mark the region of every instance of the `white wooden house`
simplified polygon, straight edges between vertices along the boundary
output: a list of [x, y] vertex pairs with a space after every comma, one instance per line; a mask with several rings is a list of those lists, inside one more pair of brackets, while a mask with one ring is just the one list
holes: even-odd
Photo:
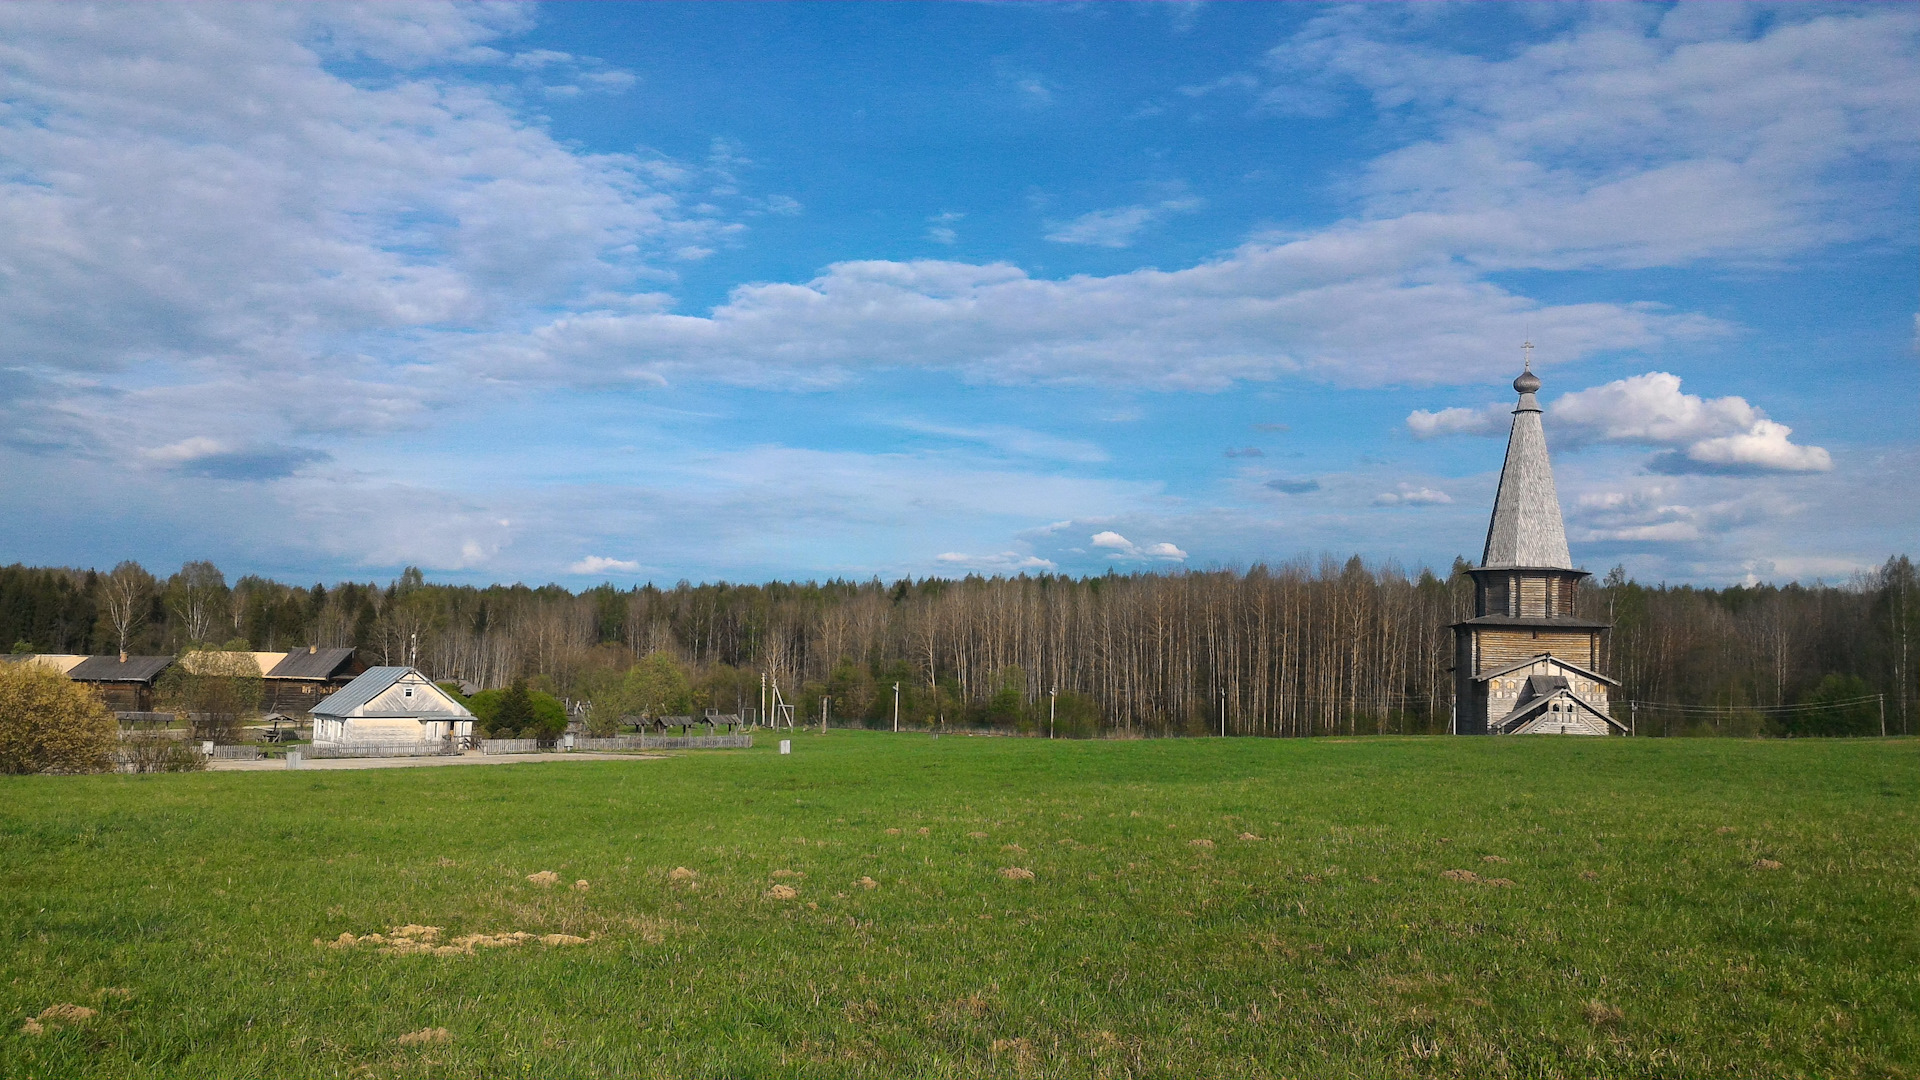
[[373, 667], [311, 708], [315, 746], [437, 743], [448, 739], [463, 741], [472, 739], [474, 715], [420, 672], [410, 667]]

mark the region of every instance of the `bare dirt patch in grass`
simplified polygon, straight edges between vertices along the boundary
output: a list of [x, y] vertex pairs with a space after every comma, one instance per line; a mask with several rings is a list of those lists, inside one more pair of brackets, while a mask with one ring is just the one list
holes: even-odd
[[544, 870], [527, 876], [526, 881], [542, 887], [549, 887], [559, 882], [559, 875], [555, 872], [548, 870]]
[[1491, 854], [1482, 856], [1483, 863], [1502, 864], [1507, 864], [1510, 860], [1500, 856]]
[[1018, 867], [1006, 867], [998, 871], [1002, 876], [1010, 880], [1030, 880], [1035, 877], [1034, 872], [1029, 869]]
[[677, 883], [694, 881], [698, 876], [697, 872], [683, 866], [676, 866], [667, 876], [669, 881]]
[[764, 895], [767, 899], [782, 901], [795, 899], [798, 895], [797, 890], [784, 884], [776, 884], [766, 891]]
[[878, 887], [878, 882], [869, 876], [863, 876], [854, 883], [864, 889], [868, 890], [872, 890]]
[[1783, 867], [1783, 863], [1770, 859], [1762, 858], [1756, 860], [1753, 864], [1753, 868], [1757, 870], [1777, 870]]
[[452, 1036], [448, 1029], [441, 1027], [426, 1028], [399, 1036], [395, 1041], [397, 1045], [404, 1046], [440, 1045], [451, 1042]]
[[45, 1008], [37, 1016], [26, 1019], [21, 1030], [21, 1034], [37, 1036], [64, 1026], [82, 1023], [95, 1018], [98, 1014], [97, 1009], [68, 1003], [58, 1003]]
[[977, 839], [984, 839], [988, 838], [989, 833], [978, 831], [972, 831], [967, 834], [970, 838]]
[[1242, 832], [1238, 838], [1243, 841], [1263, 841], [1264, 838], [1250, 832]]
[[382, 955], [402, 955], [473, 956], [477, 949], [513, 947], [536, 941], [548, 946], [563, 946], [587, 943], [591, 939], [565, 934], [538, 935], [524, 931], [510, 931], [490, 934], [478, 933], [459, 936], [444, 944], [439, 943], [443, 928], [409, 924], [384, 933], [372, 933], [358, 936], [346, 931], [331, 941], [315, 940], [315, 944], [338, 950], [352, 949], [362, 946], [375, 946]]
[[772, 872], [771, 876], [776, 879], [804, 879], [805, 873], [789, 869], [780, 869]]
[[1624, 1013], [1620, 1008], [1598, 1000], [1589, 1000], [1582, 1005], [1582, 1013], [1588, 1023], [1596, 1028], [1616, 1024], [1624, 1019]]
[[582, 892], [590, 891], [591, 885], [587, 879], [580, 879], [575, 881], [572, 887], [575, 891]]
[[1211, 849], [1215, 847], [1214, 842], [1210, 839], [1201, 838], [1189, 841], [1190, 846], [1203, 849]]

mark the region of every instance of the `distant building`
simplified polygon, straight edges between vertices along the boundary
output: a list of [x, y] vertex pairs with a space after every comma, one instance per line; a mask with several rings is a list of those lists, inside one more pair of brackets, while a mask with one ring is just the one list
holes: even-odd
[[324, 697], [351, 683], [353, 679], [367, 670], [367, 665], [358, 660], [354, 649], [309, 647], [287, 653], [269, 668], [264, 666], [265, 690], [263, 705], [267, 710], [290, 714], [307, 713]]
[[1609, 623], [1580, 619], [1575, 613], [1580, 580], [1590, 575], [1573, 567], [1535, 395], [1541, 384], [1529, 366], [1512, 384], [1519, 396], [1481, 565], [1469, 571], [1475, 583], [1475, 617], [1455, 624], [1454, 731], [1458, 734], [1552, 734], [1605, 735], [1627, 731], [1609, 712], [1609, 691], [1619, 683], [1600, 672]]
[[66, 669], [68, 679], [94, 687], [109, 709], [120, 712], [147, 712], [153, 710], [155, 686], [161, 674], [176, 661], [173, 656], [132, 656], [122, 653], [115, 656], [90, 656]]
[[470, 711], [412, 667], [372, 667], [312, 707], [313, 726], [312, 740], [315, 745], [397, 745], [435, 743], [451, 738], [462, 741], [472, 739], [474, 717]]

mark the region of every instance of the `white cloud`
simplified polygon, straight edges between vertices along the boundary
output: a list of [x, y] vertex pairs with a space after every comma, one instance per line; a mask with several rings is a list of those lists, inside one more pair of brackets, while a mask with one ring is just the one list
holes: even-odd
[[1831, 455], [1821, 447], [1796, 445], [1790, 441], [1791, 428], [1777, 422], [1739, 396], [1706, 399], [1681, 392], [1681, 378], [1668, 373], [1654, 372], [1563, 395], [1547, 406], [1554, 433], [1573, 442], [1596, 442], [1672, 447], [1670, 451], [1655, 458], [1652, 467], [1662, 472], [1822, 472], [1832, 469]]
[[1142, 229], [1173, 214], [1194, 212], [1204, 205], [1202, 200], [1190, 196], [1164, 200], [1151, 204], [1137, 204], [1088, 212], [1064, 223], [1049, 222], [1045, 239], [1059, 243], [1116, 248], [1129, 247]]
[[595, 575], [607, 573], [634, 574], [640, 570], [640, 564], [636, 561], [589, 555], [575, 562], [568, 567], [567, 573], [579, 575]]
[[928, 240], [945, 245], [952, 245], [958, 242], [958, 231], [953, 227], [954, 223], [964, 218], [964, 214], [956, 212], [945, 212], [928, 217], [929, 226], [926, 233]]
[[1383, 506], [1439, 505], [1449, 504], [1454, 501], [1447, 493], [1436, 489], [1401, 483], [1394, 492], [1387, 492], [1376, 495], [1372, 501], [1374, 505]]
[[1188, 553], [1170, 542], [1159, 542], [1138, 546], [1115, 531], [1107, 530], [1094, 534], [1089, 541], [1094, 547], [1115, 552], [1124, 559], [1146, 561], [1182, 562], [1188, 558]]
[[758, 385], [834, 386], [866, 368], [928, 368], [958, 371], [978, 381], [1220, 390], [1240, 380], [1267, 381], [1292, 374], [1348, 383], [1468, 381], [1498, 376], [1513, 342], [1529, 334], [1555, 341], [1556, 352], [1569, 360], [1600, 350], [1630, 349], [1721, 331], [1713, 320], [1615, 304], [1544, 305], [1438, 266], [1414, 279], [1310, 239], [1279, 245], [1251, 244], [1219, 259], [1178, 271], [1140, 270], [1113, 276], [1042, 280], [1010, 265], [937, 261], [840, 263], [809, 282], [743, 285], [708, 316], [611, 310], [570, 313], [525, 334], [462, 341], [453, 361], [488, 379], [597, 383], [676, 378]]
[[1109, 457], [1105, 450], [1093, 443], [1064, 438], [1029, 429], [1005, 425], [958, 426], [908, 418], [891, 418], [884, 421], [890, 426], [914, 432], [979, 443], [1009, 455], [1085, 463], [1105, 462]]
[[226, 452], [231, 449], [228, 444], [205, 436], [193, 436], [174, 443], [141, 451], [147, 459], [164, 464], [178, 464]]
[[[187, 426], [238, 451], [260, 431], [318, 427], [406, 402], [405, 409], [433, 408], [438, 394], [421, 348], [439, 335], [512, 325], [597, 292], [633, 290], [673, 248], [725, 239], [733, 226], [689, 210], [668, 164], [634, 155], [584, 153], [558, 142], [518, 105], [510, 84], [481, 82], [490, 70], [509, 80], [508, 57], [485, 43], [526, 27], [526, 11], [475, 5], [116, 7], [109, 18], [81, 5], [0, 6], [0, 91], [11, 107], [0, 115], [0, 251], [11, 273], [0, 298], [0, 331], [38, 398], [10, 401], [46, 436], [68, 415], [87, 417], [88, 438], [67, 440], [75, 452], [127, 455]], [[355, 81], [333, 73], [328, 63], [346, 60], [381, 74]], [[150, 407], [171, 396], [176, 410], [163, 416]]]
[[[1827, 449], [1792, 443], [1790, 427], [1770, 419], [1741, 396], [1706, 399], [1681, 391], [1681, 378], [1666, 372], [1653, 372], [1562, 395], [1545, 406], [1549, 438], [1563, 447], [1597, 443], [1669, 448], [1649, 463], [1657, 472], [1825, 472], [1833, 467]], [[1494, 435], [1508, 431], [1510, 406], [1491, 403], [1477, 408], [1451, 408], [1434, 412], [1415, 410], [1405, 422], [1414, 435], [1422, 439], [1451, 434]]]
[[1415, 437], [1423, 440], [1441, 436], [1461, 434], [1476, 435], [1492, 435], [1506, 432], [1510, 429], [1511, 408], [1497, 403], [1490, 403], [1476, 408], [1452, 407], [1437, 411], [1415, 410], [1408, 416], [1406, 424]]
[[1030, 554], [1013, 551], [1005, 551], [986, 555], [972, 555], [956, 552], [940, 553], [934, 560], [943, 567], [992, 574], [1014, 574], [1032, 571], [1051, 571], [1058, 568], [1054, 562]]
[[1377, 110], [1415, 116], [1437, 133], [1376, 159], [1361, 186], [1367, 217], [1346, 227], [1375, 243], [1442, 247], [1483, 268], [1680, 265], [1703, 259], [1773, 259], [1843, 237], [1904, 235], [1916, 150], [1910, 127], [1920, 107], [1920, 72], [1912, 61], [1920, 41], [1920, 17], [1910, 8], [1780, 11], [1764, 21], [1746, 14], [1713, 28], [1660, 14], [1678, 9], [1580, 9], [1571, 28], [1494, 58], [1435, 47], [1435, 13], [1342, 9], [1322, 16], [1270, 55], [1286, 94], [1323, 110], [1326, 91], [1345, 79], [1369, 92]]

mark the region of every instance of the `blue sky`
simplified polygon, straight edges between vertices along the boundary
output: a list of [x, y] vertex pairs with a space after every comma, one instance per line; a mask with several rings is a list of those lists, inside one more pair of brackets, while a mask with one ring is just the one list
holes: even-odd
[[163, 573], [193, 557], [296, 580], [383, 577], [414, 563], [439, 580], [590, 583], [1238, 566], [1328, 554], [1440, 566], [1480, 551], [1523, 341], [1531, 338], [1575, 560], [1667, 581], [1838, 580], [1917, 544], [1920, 290], [1920, 15], [1912, 7], [731, 4], [0, 6], [0, 560], [104, 567], [132, 557]]

